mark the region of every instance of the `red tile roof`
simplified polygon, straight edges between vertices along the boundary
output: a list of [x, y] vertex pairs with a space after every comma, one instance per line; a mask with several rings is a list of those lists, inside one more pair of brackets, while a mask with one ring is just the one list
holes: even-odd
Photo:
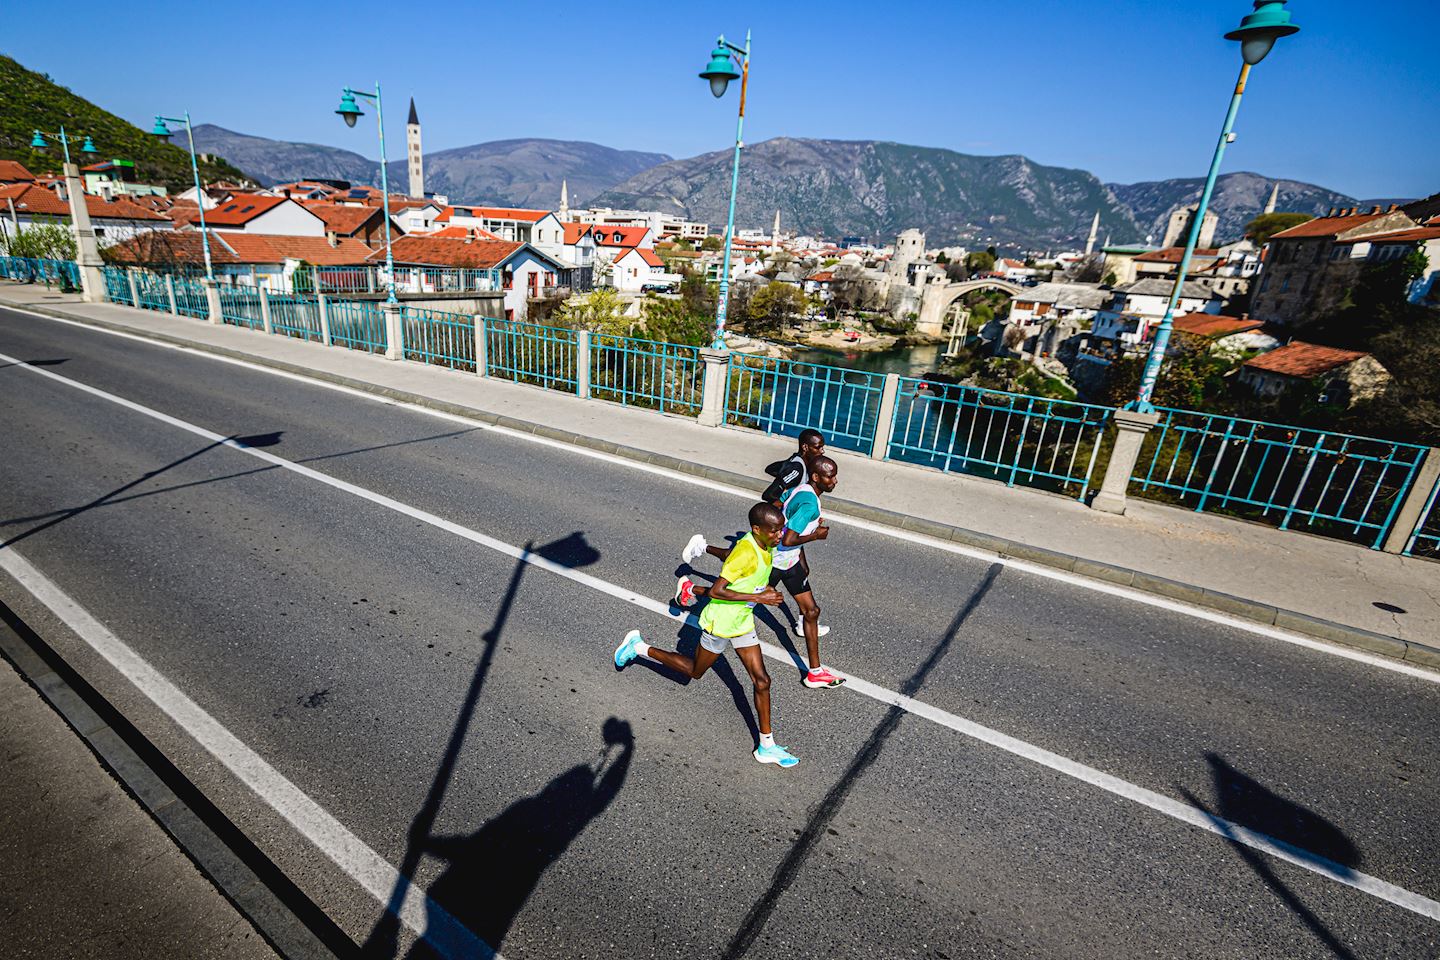
[[[33, 215], [67, 217], [71, 214], [68, 201], [62, 200], [53, 190], [34, 184], [18, 183], [0, 187], [0, 209], [8, 212], [9, 204], [3, 201], [13, 201], [17, 213], [27, 213]], [[168, 217], [123, 198], [108, 200], [86, 193], [85, 198], [88, 213], [91, 219], [118, 219], [156, 221], [166, 221]]]
[[[315, 265], [356, 265], [364, 263], [373, 251], [354, 238], [340, 238], [333, 248], [325, 237], [301, 237], [227, 232], [212, 234], [210, 240], [212, 262], [223, 264], [279, 264], [288, 259], [302, 260]], [[108, 252], [114, 259], [139, 263], [172, 262], [203, 263], [203, 236], [197, 231], [151, 231], [111, 247]]]
[[811, 275], [804, 279], [811, 281], [821, 283], [832, 282], [834, 279], [834, 271], [823, 271]]
[[1355, 215], [1317, 218], [1275, 234], [1271, 239], [1298, 239], [1328, 237], [1350, 230], [1387, 214], [1381, 213], [1366, 213]]
[[324, 221], [326, 230], [344, 236], [353, 235], [372, 219], [383, 215], [379, 207], [361, 206], [346, 206], [318, 201], [310, 201], [303, 204], [306, 209], [318, 216]]
[[648, 231], [648, 227], [639, 227], [608, 225], [595, 225], [593, 229], [597, 244], [603, 247], [622, 248], [633, 248], [638, 246], [644, 239]]
[[[392, 240], [393, 259], [398, 263], [473, 268], [493, 268], [507, 259], [522, 247], [522, 243], [505, 241], [442, 239], [425, 236], [408, 235]], [[384, 251], [378, 251], [374, 256], [383, 257]]]
[[252, 194], [237, 194], [206, 213], [207, 224], [214, 226], [240, 226], [284, 203], [295, 202], [284, 197], [265, 196]]
[[482, 228], [470, 226], [451, 226], [427, 233], [418, 233], [413, 235], [439, 239], [464, 239], [468, 238], [486, 240], [501, 241], [501, 238]]
[[1254, 358], [1244, 363], [1246, 367], [1303, 379], [1314, 377], [1350, 363], [1369, 355], [1364, 352], [1340, 349], [1296, 341]]
[[567, 245], [573, 245], [579, 242], [579, 240], [592, 231], [594, 225], [575, 222], [566, 222], [562, 224], [564, 232], [563, 242]]
[[[1133, 258], [1135, 262], [1173, 263], [1178, 264], [1183, 257], [1184, 247], [1168, 247], [1142, 254]], [[1217, 257], [1219, 253], [1218, 249], [1210, 248], [1198, 248], [1193, 253], [1194, 257], [1207, 258]]]
[[653, 249], [645, 248], [635, 248], [646, 263], [653, 267], [664, 267], [664, 261]]
[[526, 209], [476, 206], [462, 204], [447, 206], [437, 218], [437, 222], [449, 222], [458, 210], [469, 212], [459, 215], [477, 218], [500, 220], [510, 220], [534, 223], [549, 215], [550, 211]]
[[10, 160], [0, 160], [0, 181], [7, 182], [31, 182], [35, 179], [33, 174], [18, 161]]
[[1260, 320], [1202, 313], [1192, 313], [1173, 319], [1173, 327], [1175, 331], [1207, 338], [1219, 338], [1258, 329], [1264, 325]]
[[1352, 240], [1340, 241], [1342, 243], [1360, 243], [1364, 242], [1382, 244], [1408, 242], [1423, 242], [1440, 238], [1440, 225], [1417, 228], [1361, 237]]

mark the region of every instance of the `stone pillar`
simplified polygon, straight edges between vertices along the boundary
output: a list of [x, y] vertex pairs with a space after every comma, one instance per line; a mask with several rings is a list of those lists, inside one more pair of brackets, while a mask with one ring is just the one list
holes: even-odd
[[87, 302], [103, 302], [106, 298], [103, 270], [103, 260], [99, 253], [97, 239], [90, 221], [78, 165], [72, 162], [63, 164], [67, 195], [70, 199], [72, 225], [77, 247], [77, 264], [79, 269], [83, 299]]
[[172, 274], [165, 274], [167, 296], [169, 305], [169, 312], [173, 315], [178, 315], [178, 308], [175, 293], [173, 278]]
[[1126, 493], [1141, 446], [1150, 429], [1158, 422], [1159, 414], [1142, 413], [1121, 409], [1116, 411], [1114, 420], [1117, 431], [1114, 444], [1100, 490], [1091, 503], [1092, 508], [1117, 515], [1124, 515], [1126, 507]]
[[258, 289], [263, 331], [267, 334], [272, 334], [273, 330], [269, 300], [268, 289], [262, 286]]
[[590, 395], [591, 379], [591, 333], [586, 330], [577, 331], [576, 349], [576, 368], [577, 396], [581, 399], [588, 399]]
[[1440, 448], [1431, 447], [1428, 451], [1422, 464], [1417, 472], [1415, 481], [1396, 515], [1391, 529], [1382, 547], [1384, 552], [1401, 554], [1420, 521], [1423, 510], [1440, 479]]
[[200, 280], [206, 295], [208, 310], [209, 323], [218, 325], [223, 323], [223, 310], [217, 281], [208, 277]]
[[488, 377], [488, 339], [486, 322], [487, 318], [481, 314], [475, 314], [473, 318], [472, 330], [475, 341], [476, 375], [482, 377]]
[[392, 360], [403, 360], [403, 330], [401, 310], [400, 304], [387, 302], [381, 305], [385, 321], [387, 344], [385, 354], [386, 358]]
[[719, 427], [725, 423], [725, 395], [730, 354], [727, 350], [706, 349], [700, 351], [703, 364], [702, 406], [697, 422], [702, 425]]
[[141, 306], [136, 278], [136, 268], [130, 267], [126, 268], [126, 276], [131, 298], [131, 305], [136, 308], [140, 308]]
[[875, 432], [870, 455], [872, 459], [883, 460], [887, 458], [892, 431], [899, 386], [899, 375], [895, 373], [887, 373], [882, 391]]
[[319, 320], [322, 344], [326, 346], [331, 345], [331, 334], [328, 313], [327, 296], [317, 293], [317, 308]]

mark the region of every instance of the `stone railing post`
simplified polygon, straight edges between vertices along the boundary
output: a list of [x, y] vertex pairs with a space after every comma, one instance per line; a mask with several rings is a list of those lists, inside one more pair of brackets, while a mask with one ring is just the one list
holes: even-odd
[[1433, 447], [1428, 450], [1416, 476], [1415, 481], [1396, 515], [1391, 529], [1381, 549], [1389, 553], [1402, 553], [1410, 537], [1419, 523], [1425, 506], [1440, 479], [1440, 448]]
[[87, 302], [102, 302], [107, 299], [103, 270], [104, 262], [99, 252], [98, 241], [90, 220], [78, 164], [67, 162], [62, 165], [73, 223], [72, 228], [77, 247], [76, 261], [79, 272], [83, 300]]
[[136, 268], [128, 267], [125, 270], [131, 298], [131, 305], [136, 308], [141, 308], [142, 305], [139, 297], [138, 286], [136, 278]]
[[328, 311], [327, 297], [323, 294], [317, 293], [316, 297], [322, 345], [331, 346], [331, 335]]
[[703, 364], [702, 407], [696, 422], [702, 425], [718, 427], [725, 423], [725, 394], [730, 354], [728, 350], [718, 350], [706, 348], [700, 351]]
[[385, 320], [386, 338], [386, 358], [392, 360], [401, 360], [403, 356], [403, 329], [401, 307], [399, 303], [387, 302], [381, 305]]
[[1124, 515], [1126, 507], [1126, 492], [1143, 442], [1146, 436], [1159, 420], [1159, 415], [1142, 413], [1120, 409], [1113, 415], [1117, 431], [1114, 444], [1100, 490], [1091, 503], [1092, 508], [1117, 515]]
[[208, 309], [208, 319], [211, 324], [223, 324], [223, 309], [217, 281], [208, 277], [201, 280], [202, 287], [205, 292]]
[[872, 459], [883, 460], [887, 458], [892, 432], [899, 387], [899, 375], [895, 373], [886, 373], [880, 401], [874, 437], [870, 454]]
[[577, 331], [576, 346], [576, 368], [577, 396], [581, 399], [588, 399], [590, 395], [591, 379], [591, 332], [584, 329]]
[[267, 334], [273, 334], [273, 329], [269, 299], [268, 288], [262, 286], [258, 288], [263, 332]]
[[488, 377], [488, 351], [487, 318], [481, 314], [473, 315], [472, 332], [475, 339], [474, 350], [474, 355], [476, 359], [476, 375], [482, 377]]
[[173, 275], [167, 273], [165, 276], [167, 295], [169, 306], [169, 312], [173, 315], [178, 315], [178, 310], [174, 285]]

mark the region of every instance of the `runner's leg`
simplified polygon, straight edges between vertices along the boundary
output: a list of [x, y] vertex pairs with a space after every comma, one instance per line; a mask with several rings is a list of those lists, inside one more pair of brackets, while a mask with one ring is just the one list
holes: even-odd
[[709, 670], [719, 655], [701, 646], [696, 649], [694, 657], [688, 657], [680, 654], [651, 647], [643, 655], [678, 673], [694, 679], [699, 679]]
[[758, 728], [761, 736], [769, 736], [771, 732], [771, 710], [770, 691], [771, 681], [765, 666], [760, 644], [754, 644], [735, 649], [751, 678], [753, 686]]

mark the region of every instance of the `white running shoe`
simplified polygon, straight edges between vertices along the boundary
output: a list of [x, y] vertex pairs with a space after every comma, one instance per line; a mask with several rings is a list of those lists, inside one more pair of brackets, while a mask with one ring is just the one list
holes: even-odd
[[[798, 623], [792, 627], [792, 633], [798, 638], [803, 639], [805, 635], [803, 623]], [[827, 636], [830, 631], [829, 625], [818, 624], [817, 631], [819, 637]]]
[[691, 538], [682, 551], [681, 555], [683, 562], [690, 563], [697, 559], [705, 553], [708, 547], [708, 544], [703, 535], [697, 534]]

